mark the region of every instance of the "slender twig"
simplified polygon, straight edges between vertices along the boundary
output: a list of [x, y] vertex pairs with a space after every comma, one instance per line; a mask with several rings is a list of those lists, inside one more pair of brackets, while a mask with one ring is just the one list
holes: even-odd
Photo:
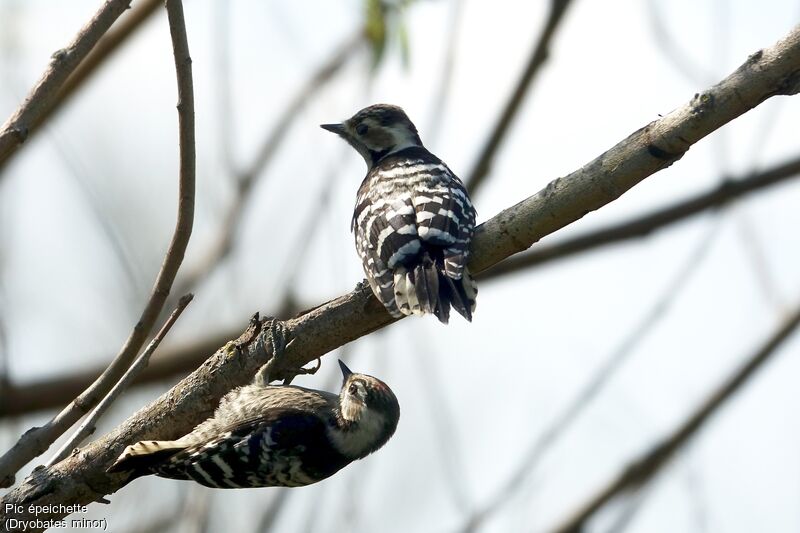
[[680, 268], [667, 284], [655, 302], [623, 340], [602, 362], [591, 378], [557, 415], [553, 419], [553, 423], [537, 436], [510, 477], [480, 508], [473, 511], [460, 530], [465, 533], [477, 531], [481, 525], [498, 512], [520, 488], [529, 477], [545, 455], [553, 446], [575, 423], [606, 385], [630, 359], [636, 349], [652, 330], [666, 315], [671, 305], [692, 279], [693, 275], [702, 264], [711, 243], [718, 233], [721, 222], [717, 219], [683, 261]]
[[459, 36], [463, 20], [464, 0], [455, 0], [451, 4], [451, 12], [447, 18], [447, 30], [448, 34], [444, 57], [439, 70], [439, 78], [432, 101], [430, 117], [427, 121], [428, 125], [425, 129], [425, 145], [429, 146], [435, 146], [441, 131], [442, 119], [446, 111], [452, 84], [456, 61], [456, 55], [458, 50]]
[[607, 533], [623, 533], [633, 522], [649, 495], [653, 490], [653, 484], [651, 483], [635, 490], [628, 494], [626, 500], [622, 503], [621, 508], [608, 528], [604, 530]]
[[131, 0], [107, 0], [94, 16], [79, 32], [74, 39], [67, 47], [57, 51], [52, 56], [49, 66], [22, 104], [0, 129], [0, 167], [1, 169], [9, 157], [28, 137], [32, 130], [37, 127], [56, 102], [60, 91], [69, 77], [120, 15], [128, 8]]
[[[554, 180], [540, 192], [495, 216], [477, 228], [472, 244], [472, 256], [469, 267], [476, 274], [488, 269], [507, 257], [524, 250], [540, 239], [614, 200], [646, 177], [673, 164], [695, 143], [713, 131], [776, 94], [794, 94], [800, 90], [800, 25], [773, 47], [755, 53], [733, 73], [715, 86], [694, 96], [688, 103], [633, 133], [629, 137], [570, 175]], [[335, 348], [394, 322], [367, 287], [326, 303], [287, 323], [294, 339], [275, 371], [279, 372], [285, 364], [287, 372], [309, 363]]]
[[[532, 250], [507, 259], [477, 277], [483, 282], [498, 279], [509, 274], [525, 272], [548, 263], [607, 245], [645, 236], [657, 230], [707, 211], [720, 208], [748, 195], [787, 181], [800, 174], [800, 156], [790, 161], [743, 178], [727, 180], [712, 190], [678, 202], [649, 214], [550, 245], [541, 244]], [[55, 407], [68, 401], [85, 388], [101, 373], [102, 369], [90, 369], [73, 374], [59, 376], [20, 386], [8, 384], [5, 391], [0, 390], [0, 418], [19, 415]], [[135, 385], [156, 382], [174, 376], [188, 373], [204, 361], [206, 357], [227, 340], [238, 335], [238, 330], [224, 330], [195, 341], [192, 345], [176, 348], [163, 354], [149, 366]], [[273, 313], [278, 317], [291, 317], [292, 307], [284, 305]], [[321, 195], [319, 201], [321, 206], [325, 196]], [[282, 298], [278, 298], [286, 304], [291, 303]], [[300, 247], [298, 258], [303, 253]]]
[[184, 256], [192, 230], [194, 210], [195, 176], [195, 149], [193, 85], [190, 59], [181, 3], [175, 0], [167, 0], [167, 7], [176, 65], [179, 101], [178, 106], [180, 150], [179, 195], [177, 223], [172, 239], [148, 301], [139, 319], [119, 353], [98, 379], [44, 426], [27, 431], [14, 446], [0, 458], [0, 488], [14, 484], [14, 474], [30, 460], [45, 452], [54, 441], [101, 400], [126, 371], [142, 347], [164, 305]]
[[523, 74], [517, 83], [489, 137], [477, 159], [476, 163], [465, 182], [471, 194], [475, 195], [488, 176], [495, 156], [505, 138], [531, 84], [549, 57], [551, 41], [561, 23], [563, 17], [572, 0], [551, 0], [549, 13], [543, 29], [534, 46]]
[[133, 380], [147, 365], [151, 356], [187, 306], [191, 302], [193, 295], [189, 294], [180, 298], [178, 304], [157, 334], [144, 350], [131, 365], [122, 377], [113, 387], [103, 399], [85, 419], [74, 434], [52, 457], [44, 466], [51, 466], [66, 457], [72, 450], [76, 448], [90, 435], [95, 431], [97, 422], [113, 403], [129, 386]]
[[237, 187], [235, 196], [221, 224], [217, 239], [209, 248], [206, 256], [182, 277], [178, 284], [179, 293], [193, 289], [230, 255], [242, 222], [243, 214], [247, 211], [246, 204], [259, 176], [265, 175], [267, 170], [279, 148], [289, 131], [291, 123], [298, 117], [302, 109], [347, 63], [364, 44], [363, 31], [359, 30], [339, 46], [331, 57], [312, 74], [303, 87], [294, 97], [290, 104], [283, 109], [281, 115], [267, 134], [252, 162], [237, 174]]
[[118, 51], [121, 45], [143, 25], [157, 10], [163, 4], [163, 0], [141, 0], [131, 9], [99, 40], [94, 48], [68, 77], [58, 92], [51, 106], [46, 109], [39, 118], [36, 126], [40, 126], [48, 120], [57, 111], [63, 108], [64, 104], [98, 71], [100, 67]]
[[579, 506], [577, 511], [552, 531], [562, 533], [580, 533], [594, 514], [615, 498], [643, 486], [655, 476], [686, 443], [701, 429], [708, 419], [751, 379], [760, 368], [776, 354], [783, 343], [800, 325], [800, 305], [791, 315], [740, 368], [692, 412], [690, 416], [667, 437], [655, 445], [649, 451], [630, 463], [605, 486], [583, 504]]
[[[259, 323], [259, 334], [253, 334], [254, 326], [223, 347], [207, 362], [171, 390], [135, 414], [111, 433], [83, 448], [80, 453], [48, 468], [36, 470], [20, 485], [3, 496], [0, 505], [19, 505], [24, 509], [15, 519], [23, 521], [34, 518], [29, 510], [33, 504], [44, 511], [34, 516], [39, 521], [64, 517], [64, 508], [54, 504], [89, 504], [125, 485], [128, 475], [106, 475], [104, 471], [128, 443], [145, 439], [172, 439], [184, 434], [210, 415], [220, 398], [234, 387], [248, 382], [258, 369], [269, 362], [270, 376], [275, 379], [291, 376], [298, 368], [351, 341], [394, 322], [366, 285], [362, 285], [353, 292], [321, 305], [297, 318], [283, 323], [269, 321], [269, 330], [280, 328], [279, 339], [292, 339], [278, 359], [272, 358], [272, 348], [264, 349], [265, 343], [253, 342], [265, 329], [266, 323]], [[542, 191], [493, 217], [479, 227], [472, 242], [470, 268], [475, 272], [486, 270], [506, 257], [523, 250], [544, 236], [615, 200], [645, 178], [677, 161], [691, 145], [774, 95], [800, 92], [800, 30], [799, 26], [778, 43], [753, 55], [730, 76], [666, 116], [637, 131], [582, 168], [553, 182]], [[0, 529], [10, 526], [5, 517], [0, 515]]]
[[481, 280], [492, 279], [516, 272], [526, 271], [533, 267], [607, 245], [645, 236], [663, 227], [709, 210], [723, 207], [731, 202], [756, 191], [787, 181], [800, 175], [800, 156], [784, 163], [760, 172], [756, 172], [738, 179], [727, 179], [713, 189], [639, 217], [627, 220], [609, 227], [596, 230], [549, 245], [541, 245], [530, 251], [516, 256], [505, 261], [480, 276]]

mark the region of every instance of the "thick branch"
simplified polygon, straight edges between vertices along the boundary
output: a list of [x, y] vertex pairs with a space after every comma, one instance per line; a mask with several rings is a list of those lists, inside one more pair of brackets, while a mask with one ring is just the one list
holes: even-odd
[[21, 438], [0, 460], [0, 486], [10, 486], [14, 481], [14, 474], [25, 464], [45, 451], [62, 434], [101, 400], [121, 378], [142, 347], [164, 305], [183, 259], [193, 226], [195, 183], [194, 108], [191, 66], [181, 6], [169, 8], [175, 2], [168, 2], [168, 11], [173, 40], [178, 83], [179, 102], [178, 106], [180, 138], [180, 168], [178, 218], [172, 239], [148, 301], [138, 321], [119, 353], [99, 378], [45, 426], [28, 431]]
[[[603, 246], [645, 236], [659, 229], [711, 209], [719, 208], [747, 195], [787, 181], [800, 173], [800, 156], [784, 163], [745, 177], [727, 180], [713, 189], [645, 215], [549, 245], [540, 245], [530, 251], [510, 257], [478, 276], [481, 281], [495, 280], [505, 275], [523, 272], [554, 260], [558, 260]], [[19, 386], [8, 384], [0, 392], [0, 418], [19, 415], [56, 407], [69, 401], [82, 391], [103, 371], [99, 368], [84, 370], [78, 373], [59, 376]], [[231, 330], [200, 339], [189, 345], [172, 350], [153, 360], [135, 384], [158, 382], [176, 376], [184, 376], [200, 365], [216, 348], [237, 335], [239, 331]], [[275, 312], [275, 317], [291, 316], [290, 308], [285, 307]]]
[[[755, 54], [729, 77], [679, 109], [639, 130], [581, 169], [566, 177], [555, 180], [542, 191], [497, 215], [479, 227], [473, 242], [471, 267], [474, 272], [483, 271], [512, 254], [524, 250], [539, 239], [615, 199], [646, 177], [676, 161], [695, 142], [773, 95], [795, 93], [800, 87], [800, 30], [799, 26], [787, 37], [771, 48]], [[37, 471], [19, 487], [8, 493], [0, 503], [72, 504], [96, 501], [124, 485], [124, 476], [109, 476], [104, 470], [126, 444], [136, 440], [155, 438], [174, 438], [186, 432], [211, 413], [219, 398], [232, 387], [246, 382], [270, 356], [252, 342], [255, 332], [245, 332], [237, 342], [247, 348], [246, 357], [232, 344], [227, 345], [184, 381], [108, 435], [55, 466]], [[288, 374], [295, 368], [393, 321], [365, 286], [285, 323], [293, 340], [273, 367], [271, 375]], [[39, 519], [58, 518], [60, 513], [38, 515]]]
[[38, 129], [69, 101], [72, 97], [98, 70], [120, 47], [163, 3], [163, 0], [143, 0], [121, 18], [117, 24], [113, 26], [111, 30], [101, 38], [95, 47], [66, 80], [49, 107], [45, 109], [34, 125]]
[[[755, 53], [732, 74], [713, 87], [693, 97], [687, 104], [637, 131], [580, 169], [565, 177], [554, 180], [538, 193], [493, 217], [478, 228], [473, 241], [470, 268], [476, 274], [488, 269], [507, 257], [526, 249], [543, 237], [577, 220], [617, 198], [645, 178], [677, 161], [694, 143], [774, 95], [794, 94], [800, 90], [800, 25], [773, 47]], [[295, 340], [287, 351], [286, 370], [305, 364], [328, 352], [394, 321], [372, 295], [368, 286], [326, 303], [287, 323]]]
[[590, 519], [606, 504], [619, 495], [642, 486], [652, 479], [689, 440], [700, 430], [710, 417], [746, 383], [752, 378], [755, 374], [776, 352], [783, 343], [800, 325], [800, 306], [793, 313], [773, 334], [755, 354], [748, 359], [746, 363], [705, 400], [674, 432], [643, 455], [630, 463], [606, 486], [579, 508], [575, 514], [553, 530], [556, 533], [581, 533]]
[[50, 466], [62, 460], [96, 430], [96, 423], [111, 406], [129, 386], [135, 378], [147, 365], [153, 353], [187, 306], [193, 298], [192, 293], [182, 297], [175, 308], [162, 327], [145, 349], [134, 361], [122, 377], [84, 420], [80, 425], [78, 429], [68, 441], [61, 446], [51, 459], [45, 465]]
[[17, 111], [6, 122], [0, 129], [0, 169], [14, 151], [27, 139], [32, 129], [36, 128], [49, 113], [59, 97], [60, 90], [69, 77], [120, 15], [130, 6], [130, 0], [107, 0], [103, 6], [81, 30], [70, 44], [65, 48], [57, 51], [52, 55], [50, 65]]

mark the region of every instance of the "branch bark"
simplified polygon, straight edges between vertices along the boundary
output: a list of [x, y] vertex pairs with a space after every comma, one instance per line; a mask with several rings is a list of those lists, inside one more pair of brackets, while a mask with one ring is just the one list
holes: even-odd
[[17, 111], [6, 122], [0, 129], [0, 169], [13, 152], [28, 139], [30, 132], [38, 127], [50, 113], [58, 100], [62, 88], [70, 76], [108, 30], [117, 18], [129, 8], [131, 0], [107, 0], [103, 6], [83, 28], [66, 48], [56, 51], [51, 57], [50, 65]]
[[[645, 178], [677, 161], [694, 143], [772, 96], [796, 94], [800, 89], [800, 26], [796, 26], [789, 35], [770, 48], [756, 52], [734, 72], [715, 86], [695, 96], [685, 105], [640, 129], [580, 169], [563, 178], [557, 178], [535, 195], [503, 211], [477, 228], [472, 247], [471, 271], [478, 274], [514, 254], [525, 250], [540, 239], [614, 200]], [[301, 366], [338, 347], [395, 321], [388, 315], [366, 285], [351, 293], [328, 302], [287, 323], [295, 340], [287, 351], [284, 366], [276, 367], [276, 373]]]
[[776, 330], [747, 362], [704, 401], [673, 433], [626, 467], [607, 485], [581, 505], [576, 513], [554, 529], [553, 533], [581, 533], [594, 515], [614, 498], [635, 489], [642, 487], [667, 465], [672, 457], [699, 431], [712, 415], [744, 385], [777, 352], [779, 347], [800, 327], [800, 307], [798, 307], [786, 321]]
[[[781, 94], [794, 94], [800, 90], [800, 29], [799, 25], [786, 37], [770, 48], [757, 52], [732, 74], [675, 111], [635, 132], [602, 155], [568, 176], [551, 182], [545, 189], [494, 217], [479, 227], [473, 242], [471, 268], [476, 273], [487, 269], [507, 257], [525, 249], [544, 236], [551, 233], [614, 200], [645, 178], [677, 161], [691, 145], [770, 97]], [[125, 484], [124, 476], [110, 476], [104, 470], [125, 445], [135, 440], [179, 437], [209, 415], [221, 396], [233, 387], [247, 382], [270, 357], [254, 340], [263, 324], [258, 321], [234, 343], [229, 343], [189, 377], [106, 436], [52, 467], [35, 471], [23, 484], [5, 495], [0, 504], [85, 504], [100, 500]], [[324, 304], [284, 324], [293, 341], [280, 359], [271, 361], [271, 377], [290, 376], [293, 370], [344, 344], [393, 322], [367, 286], [363, 284], [353, 292]], [[53, 512], [36, 515], [41, 520], [61, 517], [65, 513]], [[0, 519], [0, 528], [9, 525]], [[33, 517], [24, 513], [19, 518]]]
[[172, 239], [148, 301], [137, 323], [116, 357], [97, 380], [43, 427], [35, 428], [26, 432], [14, 446], [0, 458], [0, 487], [13, 485], [16, 472], [32, 459], [45, 452], [53, 442], [99, 402], [121, 378], [141, 349], [164, 305], [183, 259], [192, 230], [194, 211], [195, 181], [195, 156], [194, 107], [191, 65], [183, 20], [182, 9], [168, 2], [168, 11], [174, 47], [178, 84], [179, 103], [178, 107], [180, 138], [180, 164], [178, 217]]
[[726, 179], [715, 188], [691, 198], [677, 202], [651, 213], [549, 245], [542, 245], [533, 250], [512, 257], [480, 276], [480, 280], [487, 280], [523, 271], [550, 261], [561, 259], [606, 245], [642, 237], [668, 225], [701, 213], [707, 210], [721, 208], [738, 199], [752, 192], [784, 182], [800, 174], [800, 156], [777, 166], [736, 179]]
[[[800, 156], [791, 160], [745, 177], [727, 180], [713, 189], [639, 217], [548, 245], [541, 244], [534, 249], [511, 257], [476, 277], [483, 282], [526, 271], [552, 261], [566, 258], [607, 245], [645, 236], [659, 229], [712, 209], [718, 209], [750, 194], [787, 181], [800, 175]], [[6, 384], [0, 391], [0, 418], [20, 415], [57, 407], [69, 401], [93, 382], [103, 369], [95, 368], [68, 375], [63, 375], [23, 385]], [[228, 330], [196, 340], [191, 344], [164, 353], [153, 361], [134, 384], [158, 382], [176, 376], [183, 377], [201, 364], [218, 347], [239, 334], [238, 330]], [[292, 315], [292, 306], [284, 306], [274, 312], [274, 316], [281, 318]]]
[[90, 435], [95, 431], [97, 422], [113, 403], [128, 387], [135, 378], [147, 365], [151, 356], [187, 306], [193, 298], [192, 293], [182, 297], [175, 308], [162, 327], [145, 349], [136, 359], [121, 378], [81, 424], [75, 433], [54, 455], [45, 465], [50, 466], [64, 459], [72, 450], [76, 448]]

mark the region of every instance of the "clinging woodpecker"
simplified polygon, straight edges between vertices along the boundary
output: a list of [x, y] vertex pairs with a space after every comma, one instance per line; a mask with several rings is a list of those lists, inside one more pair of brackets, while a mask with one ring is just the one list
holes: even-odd
[[134, 477], [151, 474], [171, 479], [192, 480], [211, 488], [245, 488], [275, 486], [293, 487], [311, 484], [329, 477], [353, 461], [364, 457], [382, 447], [394, 433], [399, 419], [399, 406], [395, 395], [385, 383], [373, 377], [352, 372], [339, 360], [343, 376], [343, 385], [338, 396], [332, 393], [288, 385], [270, 385], [257, 382], [234, 390], [223, 398], [213, 417], [200, 424], [190, 433], [175, 441], [143, 441], [127, 447], [108, 472], [132, 471]]
[[450, 305], [470, 322], [475, 308], [477, 289], [466, 267], [470, 242], [474, 232], [476, 213], [461, 181], [442, 161], [423, 146], [416, 128], [401, 108], [393, 105], [379, 104], [365, 108], [341, 124], [325, 124], [321, 127], [342, 137], [361, 154], [367, 165], [367, 173], [358, 191], [351, 227], [367, 279], [374, 293], [392, 316], [432, 313], [443, 323], [448, 323]]

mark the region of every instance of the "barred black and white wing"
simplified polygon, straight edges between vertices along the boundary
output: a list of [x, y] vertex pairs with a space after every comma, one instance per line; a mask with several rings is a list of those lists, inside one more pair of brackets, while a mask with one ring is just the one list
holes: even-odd
[[466, 268], [469, 252], [469, 243], [474, 231], [475, 211], [461, 182], [444, 163], [421, 147], [412, 147], [387, 156], [371, 169], [360, 188], [353, 219], [356, 244], [368, 280], [375, 294], [394, 317], [412, 314], [434, 313], [442, 322], [448, 322], [450, 305], [469, 321], [475, 306], [476, 288]]
[[130, 447], [110, 471], [133, 470], [136, 475], [153, 473], [161, 477], [184, 480], [193, 480], [210, 488], [244, 488], [278, 486], [304, 486], [328, 477], [351, 462], [331, 447], [325, 421], [306, 411], [290, 408], [272, 409], [263, 416], [226, 428], [207, 440], [180, 446], [181, 441], [143, 442]]

